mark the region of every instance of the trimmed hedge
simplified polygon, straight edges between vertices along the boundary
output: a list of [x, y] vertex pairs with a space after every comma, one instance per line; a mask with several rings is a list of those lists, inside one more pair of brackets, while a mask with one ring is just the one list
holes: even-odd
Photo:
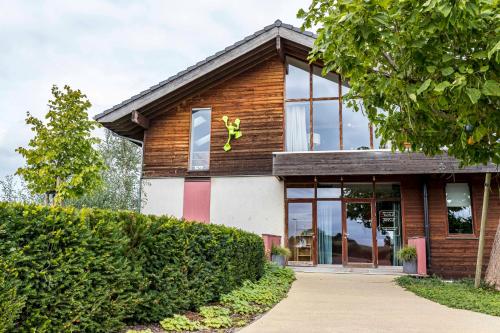
[[50, 208], [41, 206], [0, 203], [0, 332], [116, 332], [126, 323], [155, 322], [179, 312], [195, 309], [238, 287], [246, 280], [255, 281], [264, 273], [264, 249], [262, 239], [257, 235], [228, 227], [187, 222], [168, 217], [146, 216], [135, 212], [65, 208]]

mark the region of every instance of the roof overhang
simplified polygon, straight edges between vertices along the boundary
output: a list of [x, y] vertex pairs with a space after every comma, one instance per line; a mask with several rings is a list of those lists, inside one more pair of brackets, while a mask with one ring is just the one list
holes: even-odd
[[383, 175], [406, 174], [428, 174], [461, 173], [499, 172], [498, 166], [493, 164], [461, 167], [459, 161], [444, 152], [440, 155], [432, 156], [427, 156], [421, 153], [409, 153], [393, 152], [389, 150], [343, 150], [345, 151], [311, 152], [273, 152], [273, 175], [278, 177], [295, 176], [318, 176], [337, 175], [341, 176], [352, 175]]
[[121, 135], [136, 139], [142, 139], [142, 133], [149, 120], [173, 107], [190, 95], [197, 94], [213, 86], [230, 77], [237, 75], [266, 60], [277, 55], [291, 54], [296, 56], [305, 58], [312, 47], [316, 36], [312, 33], [303, 31], [290, 25], [277, 21], [272, 25], [268, 26], [238, 42], [152, 87], [93, 117], [108, 128]]

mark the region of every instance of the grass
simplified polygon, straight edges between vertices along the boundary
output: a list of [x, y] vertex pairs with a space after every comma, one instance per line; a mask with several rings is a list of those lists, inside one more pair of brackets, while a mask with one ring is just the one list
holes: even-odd
[[482, 286], [481, 288], [475, 289], [472, 280], [460, 280], [451, 282], [447, 282], [435, 277], [422, 279], [408, 276], [401, 276], [396, 279], [397, 283], [404, 288], [415, 293], [415, 294], [451, 308], [464, 309], [496, 316], [500, 316], [500, 292], [486, 286]]

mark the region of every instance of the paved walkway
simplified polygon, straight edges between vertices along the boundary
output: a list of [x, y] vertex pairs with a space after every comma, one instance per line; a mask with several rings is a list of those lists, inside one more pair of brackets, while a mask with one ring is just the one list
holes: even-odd
[[295, 332], [422, 332], [429, 333], [489, 332], [500, 333], [500, 318], [464, 310], [451, 309], [420, 297], [399, 287], [393, 282], [394, 276], [380, 275], [306, 273], [297, 273], [297, 277], [287, 298], [258, 320], [240, 331], [240, 333]]

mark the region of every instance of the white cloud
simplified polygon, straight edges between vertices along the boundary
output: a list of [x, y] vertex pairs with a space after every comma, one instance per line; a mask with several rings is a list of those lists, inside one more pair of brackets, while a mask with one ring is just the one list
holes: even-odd
[[90, 113], [94, 115], [155, 84], [273, 22], [278, 18], [285, 22], [299, 26], [300, 22], [295, 17], [297, 10], [308, 5], [310, 0], [283, 0], [235, 1], [227, 0], [193, 1], [118, 1], [87, 0], [83, 1], [16, 1], [0, 0], [0, 37], [2, 48], [0, 54], [0, 176], [13, 173], [24, 161], [13, 149], [26, 145], [32, 134], [24, 122], [26, 110], [39, 117], [43, 117], [52, 84], [68, 84], [85, 92], [93, 104]]

